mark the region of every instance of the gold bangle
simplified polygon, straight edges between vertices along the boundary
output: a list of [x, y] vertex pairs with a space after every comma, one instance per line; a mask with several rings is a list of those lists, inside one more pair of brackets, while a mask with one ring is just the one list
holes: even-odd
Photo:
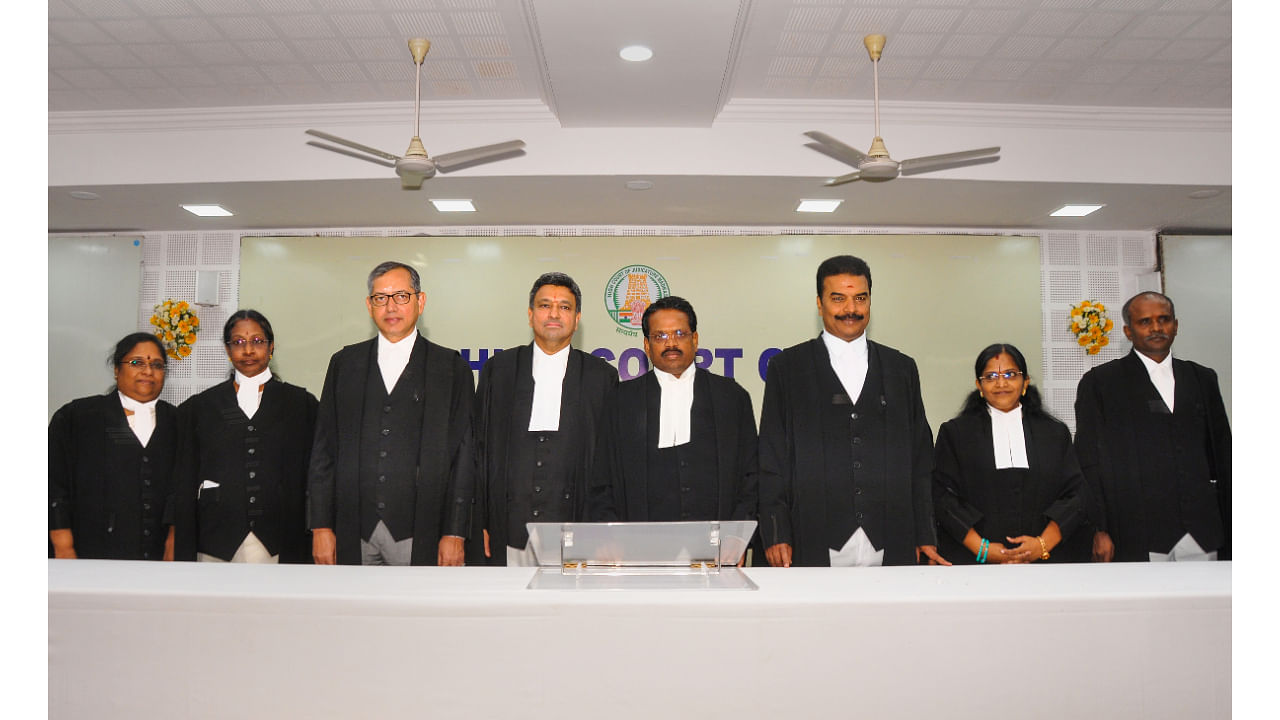
[[1041, 536], [1037, 536], [1037, 540], [1039, 541], [1042, 551], [1040, 558], [1041, 560], [1045, 560], [1049, 559], [1050, 555]]

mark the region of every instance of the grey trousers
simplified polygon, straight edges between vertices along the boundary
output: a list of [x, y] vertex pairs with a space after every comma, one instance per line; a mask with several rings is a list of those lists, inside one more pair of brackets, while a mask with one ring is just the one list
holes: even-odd
[[523, 549], [518, 549], [511, 546], [506, 546], [506, 554], [507, 566], [534, 567], [539, 566], [532, 547], [531, 543]]
[[369, 539], [361, 541], [362, 565], [410, 565], [411, 559], [413, 537], [396, 542], [383, 521], [379, 520]]
[[[250, 532], [238, 548], [230, 562], [235, 563], [279, 563], [279, 555], [271, 555], [254, 533]], [[215, 556], [197, 552], [197, 562], [227, 562]]]
[[1185, 534], [1168, 553], [1161, 553], [1149, 552], [1149, 558], [1151, 562], [1177, 562], [1200, 561], [1216, 561], [1218, 557], [1217, 551], [1206, 553], [1198, 544], [1190, 534]]

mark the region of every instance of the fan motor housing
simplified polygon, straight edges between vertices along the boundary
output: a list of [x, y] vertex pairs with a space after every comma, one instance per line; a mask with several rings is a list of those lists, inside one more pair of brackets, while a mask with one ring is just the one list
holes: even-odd
[[402, 176], [406, 174], [424, 177], [432, 177], [435, 173], [435, 165], [431, 160], [425, 157], [409, 156], [400, 158], [396, 163], [395, 167], [397, 174]]
[[899, 164], [896, 160], [871, 158], [859, 164], [860, 179], [873, 181], [895, 179], [899, 173]]

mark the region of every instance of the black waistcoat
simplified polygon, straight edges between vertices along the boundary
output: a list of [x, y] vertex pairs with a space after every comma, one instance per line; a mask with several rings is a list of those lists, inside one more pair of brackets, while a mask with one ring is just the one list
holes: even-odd
[[829, 399], [823, 410], [823, 431], [828, 463], [837, 463], [839, 470], [826, 473], [825, 505], [828, 548], [841, 549], [858, 528], [862, 528], [876, 549], [884, 549], [885, 534], [886, 472], [883, 448], [886, 441], [883, 380], [879, 368], [873, 364], [869, 367], [859, 398], [852, 404], [834, 371], [829, 364], [822, 368], [824, 396]]
[[[579, 521], [574, 515], [573, 481], [570, 475], [576, 462], [576, 448], [570, 437], [558, 431], [527, 431], [536, 387], [531, 367], [522, 363], [517, 372], [508, 433], [506, 501], [506, 544], [523, 549], [528, 541], [527, 522]], [[567, 417], [574, 409], [565, 408], [562, 395], [561, 427], [565, 426]], [[569, 452], [575, 452], [575, 458], [566, 457]]]
[[[717, 520], [719, 490], [715, 418], [705, 393], [701, 399], [695, 393], [690, 420], [690, 442], [668, 448], [657, 448], [660, 425], [660, 408], [651, 408], [646, 440], [649, 474], [647, 485], [647, 520], [654, 522]], [[661, 394], [659, 390], [658, 401], [660, 407]]]
[[[1191, 518], [1204, 515], [1203, 505], [1216, 505], [1212, 487], [1203, 480], [1213, 476], [1207, 440], [1209, 436], [1205, 414], [1199, 402], [1192, 402], [1193, 393], [1178, 393], [1175, 402], [1175, 411], [1171, 414], [1162, 400], [1150, 400], [1149, 437], [1153, 444], [1142, 453], [1153, 458], [1150, 469], [1156, 472], [1142, 472], [1142, 497], [1148, 543], [1147, 552], [1168, 553], [1181, 537], [1192, 530]], [[1221, 541], [1220, 531], [1196, 539], [1206, 551], [1216, 550]]]
[[[200, 551], [229, 561], [249, 532], [253, 532], [272, 555], [280, 554], [281, 541], [278, 523], [273, 521], [280, 513], [281, 494], [278, 490], [280, 480], [274, 476], [275, 467], [264, 468], [263, 461], [269, 449], [263, 442], [262, 422], [267, 413], [260, 407], [255, 414], [256, 422], [246, 416], [237, 404], [213, 410], [220, 423], [210, 430], [217, 433], [225, 453], [219, 459], [231, 472], [224, 474], [206, 470], [200, 476], [218, 477], [219, 487], [199, 489], [197, 502], [201, 540], [198, 547]], [[229, 538], [223, 547], [214, 547], [216, 539]], [[264, 492], [264, 482], [270, 482], [271, 492]], [[259, 523], [265, 518], [270, 518], [270, 522]]]
[[113, 496], [117, 504], [109, 509], [101, 552], [96, 548], [90, 549], [89, 538], [73, 534], [78, 556], [84, 558], [99, 558], [157, 560], [162, 558], [166, 532], [162, 522], [169, 486], [169, 469], [172, 465], [176, 441], [172, 427], [160, 428], [159, 418], [145, 449], [129, 427], [106, 427], [106, 453], [97, 459], [106, 470], [101, 476], [105, 485], [114, 485], [103, 494]]
[[[522, 423], [513, 423], [509, 440], [507, 479], [507, 542], [511, 547], [524, 548], [528, 541], [527, 522], [574, 521], [572, 487], [564, 449], [568, 439], [556, 431], [527, 431], [527, 419]], [[514, 417], [528, 417], [528, 411]]]
[[370, 363], [365, 396], [360, 448], [360, 531], [362, 539], [369, 539], [378, 521], [383, 521], [396, 541], [413, 537], [416, 493], [415, 487], [423, 413], [420, 373], [420, 358], [411, 358], [389, 395], [386, 390], [378, 362]]

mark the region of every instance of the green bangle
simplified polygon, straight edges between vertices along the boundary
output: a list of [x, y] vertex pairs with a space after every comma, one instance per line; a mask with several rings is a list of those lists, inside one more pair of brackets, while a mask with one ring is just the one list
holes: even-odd
[[983, 539], [980, 546], [980, 549], [977, 556], [977, 562], [984, 565], [989, 548], [989, 540]]

